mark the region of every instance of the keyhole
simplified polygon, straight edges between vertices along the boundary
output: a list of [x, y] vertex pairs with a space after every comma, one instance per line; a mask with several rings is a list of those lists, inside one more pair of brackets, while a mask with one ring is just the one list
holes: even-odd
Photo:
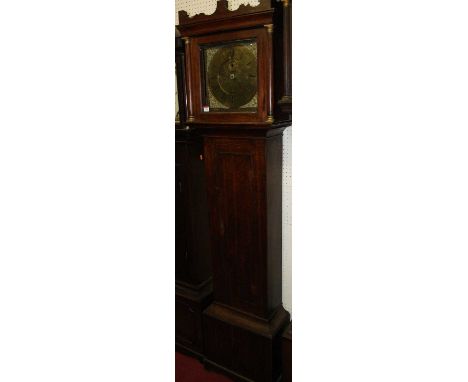
[[234, 79], [235, 78], [235, 74], [231, 73], [230, 75], [230, 79]]

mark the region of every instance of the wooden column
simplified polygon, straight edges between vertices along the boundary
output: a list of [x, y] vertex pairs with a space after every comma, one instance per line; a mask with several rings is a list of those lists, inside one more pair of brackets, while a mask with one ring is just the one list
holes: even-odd
[[292, 110], [292, 0], [282, 0], [283, 6], [283, 58], [282, 56], [283, 76], [283, 92], [279, 101], [279, 105], [282, 111], [290, 114]]
[[192, 89], [192, 74], [191, 64], [192, 66], [190, 39], [189, 37], [183, 37], [185, 44], [186, 60], [185, 64], [186, 70], [187, 105], [187, 111], [188, 117], [187, 122], [194, 122], [193, 107], [193, 97], [191, 89]]
[[266, 24], [265, 27], [268, 32], [268, 49], [270, 56], [267, 65], [268, 76], [267, 89], [267, 122], [272, 123], [274, 122], [274, 116], [273, 118], [274, 108], [274, 95], [273, 91], [274, 87], [274, 83], [273, 50], [273, 28], [274, 28], [273, 24]]

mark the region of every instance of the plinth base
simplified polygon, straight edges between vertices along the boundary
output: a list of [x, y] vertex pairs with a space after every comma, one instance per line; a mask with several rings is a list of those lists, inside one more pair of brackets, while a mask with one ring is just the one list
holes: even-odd
[[211, 283], [207, 283], [204, 287], [196, 291], [176, 284], [175, 313], [176, 345], [176, 350], [188, 355], [193, 356], [201, 360], [203, 359], [203, 344], [202, 321], [202, 311], [208, 306], [212, 299], [212, 288]]
[[225, 374], [238, 381], [263, 382], [277, 382], [281, 376], [281, 335], [284, 328], [289, 322], [289, 314], [281, 305], [270, 320], [263, 320], [234, 310], [213, 302], [203, 313], [204, 343], [205, 364]]

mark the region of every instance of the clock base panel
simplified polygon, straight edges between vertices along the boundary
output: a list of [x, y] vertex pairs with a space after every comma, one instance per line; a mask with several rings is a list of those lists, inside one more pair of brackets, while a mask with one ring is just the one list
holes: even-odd
[[227, 375], [237, 381], [274, 382], [278, 381], [281, 376], [281, 337], [283, 329], [290, 323], [290, 315], [281, 305], [269, 320], [260, 319], [213, 302], [203, 313], [204, 348], [205, 362], [206, 367], [211, 367]]

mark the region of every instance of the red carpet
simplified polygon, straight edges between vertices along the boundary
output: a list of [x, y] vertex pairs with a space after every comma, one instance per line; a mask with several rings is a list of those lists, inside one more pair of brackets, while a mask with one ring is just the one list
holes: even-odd
[[180, 353], [176, 352], [175, 367], [175, 382], [232, 382], [232, 380], [224, 376], [212, 371], [205, 370], [202, 364], [197, 359], [184, 355]]

